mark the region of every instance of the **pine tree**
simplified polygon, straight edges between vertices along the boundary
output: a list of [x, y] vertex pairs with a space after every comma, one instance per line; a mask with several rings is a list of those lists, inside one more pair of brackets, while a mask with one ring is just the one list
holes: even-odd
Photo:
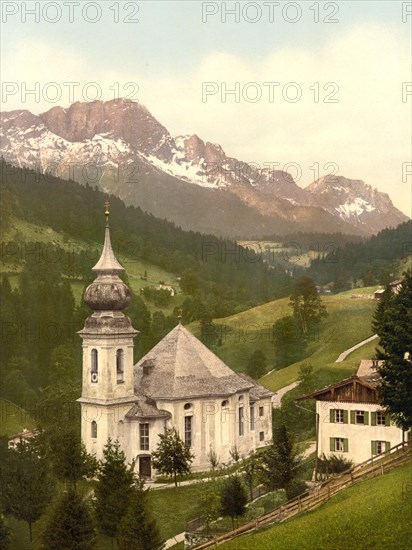
[[162, 550], [164, 546], [164, 542], [162, 538], [156, 521], [150, 511], [149, 506], [148, 491], [143, 490], [143, 486], [138, 486], [133, 489], [130, 500], [129, 508], [120, 525], [118, 540], [118, 550]]
[[159, 435], [160, 440], [157, 447], [157, 450], [152, 453], [152, 463], [155, 469], [159, 472], [173, 477], [176, 488], [177, 486], [177, 476], [190, 472], [190, 465], [194, 457], [189, 448], [180, 437], [175, 428], [165, 428], [164, 433]]
[[69, 484], [73, 490], [76, 490], [77, 483], [84, 478], [91, 478], [96, 473], [97, 467], [97, 462], [94, 456], [87, 453], [86, 449], [79, 436], [75, 431], [69, 429], [64, 431], [55, 430], [49, 438], [51, 448], [52, 458], [55, 473], [57, 478]]
[[44, 550], [91, 550], [96, 549], [96, 534], [92, 518], [89, 507], [82, 497], [73, 490], [70, 490], [64, 494], [51, 514], [43, 535], [43, 545]]
[[287, 490], [290, 485], [296, 477], [299, 470], [299, 465], [300, 461], [291, 437], [287, 430], [285, 423], [281, 419], [275, 427], [273, 437], [273, 443], [265, 449], [262, 454], [261, 469], [261, 477], [266, 486], [271, 490], [283, 488]]
[[30, 540], [32, 540], [32, 524], [42, 516], [54, 493], [54, 484], [49, 475], [50, 466], [42, 454], [42, 450], [35, 439], [27, 442], [23, 441], [17, 444], [16, 449], [10, 449], [7, 456], [7, 475], [5, 480], [6, 508], [15, 518], [28, 522]]
[[227, 478], [223, 484], [221, 491], [221, 513], [225, 516], [231, 517], [232, 523], [232, 527], [234, 530], [234, 524], [235, 518], [244, 515], [246, 510], [247, 496], [246, 490], [239, 477], [235, 475]]
[[410, 269], [405, 275], [400, 291], [395, 295], [388, 286], [376, 310], [373, 326], [380, 338], [379, 345], [383, 348], [384, 352], [378, 352], [378, 358], [384, 361], [383, 365], [378, 369], [382, 380], [378, 391], [383, 404], [391, 414], [398, 426], [406, 430], [412, 427], [412, 315], [412, 272]]
[[97, 477], [98, 481], [95, 489], [96, 505], [96, 514], [99, 526], [102, 532], [113, 539], [117, 536], [119, 528], [120, 522], [127, 512], [135, 478], [133, 469], [133, 465], [125, 465], [126, 458], [117, 441], [113, 442], [109, 439], [103, 450], [104, 459], [100, 466]]

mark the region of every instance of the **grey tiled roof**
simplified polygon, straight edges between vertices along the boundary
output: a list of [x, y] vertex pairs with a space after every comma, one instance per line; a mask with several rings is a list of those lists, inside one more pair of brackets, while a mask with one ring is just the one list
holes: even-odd
[[262, 386], [245, 373], [239, 373], [239, 376], [243, 378], [245, 381], [250, 382], [253, 386], [250, 391], [250, 396], [252, 401], [261, 399], [267, 397], [271, 397], [275, 394], [273, 392]]
[[148, 418], [170, 418], [171, 414], [166, 410], [158, 409], [154, 401], [146, 399], [137, 401], [131, 408], [126, 415], [126, 418], [133, 420], [133, 419]]
[[[184, 327], [179, 324], [134, 366], [135, 390], [155, 399], [172, 399], [217, 396], [226, 396], [237, 392], [249, 390], [255, 386], [254, 381], [244, 378], [233, 371]], [[144, 374], [143, 365], [154, 365], [148, 370], [148, 374]]]

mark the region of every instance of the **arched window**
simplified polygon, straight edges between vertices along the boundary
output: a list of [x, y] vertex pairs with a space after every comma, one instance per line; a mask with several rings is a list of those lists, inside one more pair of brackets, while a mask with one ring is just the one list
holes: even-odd
[[93, 439], [97, 438], [97, 423], [96, 421], [92, 421], [91, 424], [91, 436]]
[[91, 382], [93, 383], [97, 383], [98, 381], [98, 353], [97, 349], [92, 349], [91, 352]]
[[121, 419], [118, 423], [118, 437], [121, 438], [124, 436], [124, 424], [122, 420]]
[[123, 383], [124, 381], [124, 353], [123, 349], [118, 349], [116, 352], [116, 367], [117, 383]]

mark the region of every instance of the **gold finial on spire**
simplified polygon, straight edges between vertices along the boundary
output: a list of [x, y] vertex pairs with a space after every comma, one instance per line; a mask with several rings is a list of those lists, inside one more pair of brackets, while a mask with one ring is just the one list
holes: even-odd
[[108, 225], [110, 212], [109, 209], [110, 205], [109, 201], [106, 201], [104, 207], [105, 205], [105, 211], [104, 213], [106, 217], [106, 225]]

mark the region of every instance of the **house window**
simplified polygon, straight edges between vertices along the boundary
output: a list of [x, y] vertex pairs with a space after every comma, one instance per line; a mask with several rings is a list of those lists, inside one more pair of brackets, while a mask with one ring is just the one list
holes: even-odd
[[264, 432], [262, 431], [263, 432], [259, 432], [259, 441], [262, 441], [260, 442], [264, 441]]
[[356, 411], [355, 414], [355, 420], [356, 424], [364, 424], [365, 422], [365, 416], [364, 411]]
[[369, 411], [357, 410], [356, 411], [352, 411], [350, 412], [351, 418], [351, 423], [353, 424], [364, 425], [368, 425], [369, 423]]
[[223, 400], [221, 404], [222, 408], [224, 408], [228, 407], [229, 403], [228, 400]]
[[184, 405], [184, 409], [186, 410], [190, 410], [192, 408], [192, 404], [191, 403], [187, 403]]
[[243, 406], [240, 406], [239, 409], [239, 436], [243, 436], [244, 434], [244, 410]]
[[386, 425], [386, 416], [384, 412], [380, 411], [379, 410], [376, 414], [376, 425]]
[[264, 415], [264, 408], [265, 407], [261, 406], [259, 408], [259, 417], [265, 416]]
[[97, 423], [96, 421], [92, 421], [91, 424], [91, 438], [96, 439], [97, 437]]
[[348, 452], [348, 439], [346, 438], [336, 437], [334, 438], [330, 438], [330, 451], [335, 452]]
[[336, 409], [335, 412], [335, 422], [338, 423], [344, 423], [344, 411], [341, 409]]
[[372, 441], [372, 455], [378, 455], [386, 452], [390, 450], [391, 444], [390, 446], [390, 442], [382, 441]]
[[149, 424], [147, 423], [142, 423], [140, 424], [139, 425], [140, 445], [140, 450], [149, 450]]
[[92, 349], [91, 352], [91, 382], [93, 383], [97, 383], [98, 381], [98, 353], [97, 349]]
[[255, 428], [255, 411], [254, 406], [250, 406], [250, 429], [252, 432]]
[[192, 446], [192, 416], [185, 416], [184, 425], [185, 444], [188, 448]]
[[124, 353], [123, 349], [118, 349], [116, 352], [116, 365], [117, 383], [123, 383], [124, 381]]

